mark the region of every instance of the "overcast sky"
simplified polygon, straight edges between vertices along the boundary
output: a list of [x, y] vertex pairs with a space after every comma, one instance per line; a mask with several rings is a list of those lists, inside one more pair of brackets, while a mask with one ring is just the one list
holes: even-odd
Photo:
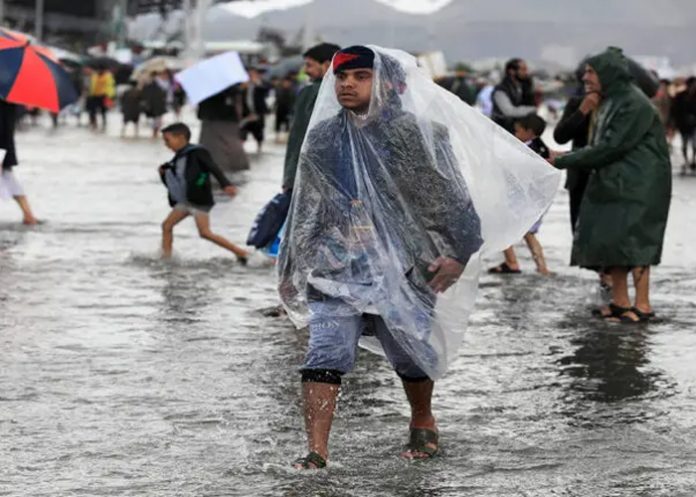
[[[268, 26], [282, 30], [291, 38], [304, 26], [309, 25], [316, 38], [342, 43], [372, 43], [392, 46], [418, 52], [438, 49], [444, 51], [449, 62], [515, 55], [569, 65], [585, 55], [609, 45], [620, 45], [633, 55], [667, 56], [677, 66], [696, 62], [696, 0], [254, 0], [220, 4], [210, 10], [205, 32], [208, 39], [253, 39], [261, 26]], [[133, 32], [137, 37], [149, 36], [157, 22], [152, 16], [136, 22]]]

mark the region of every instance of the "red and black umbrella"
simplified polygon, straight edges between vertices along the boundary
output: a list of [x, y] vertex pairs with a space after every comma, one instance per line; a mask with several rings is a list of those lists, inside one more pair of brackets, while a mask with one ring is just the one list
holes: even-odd
[[0, 98], [12, 103], [41, 108], [56, 112], [68, 105], [77, 101], [78, 95], [68, 73], [61, 67], [60, 63], [49, 49], [35, 45], [24, 35], [8, 30], [0, 29]]

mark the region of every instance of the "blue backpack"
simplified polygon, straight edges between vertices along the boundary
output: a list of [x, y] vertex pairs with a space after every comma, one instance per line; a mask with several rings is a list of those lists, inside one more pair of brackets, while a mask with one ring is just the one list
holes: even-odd
[[287, 193], [279, 193], [267, 204], [259, 212], [252, 226], [247, 239], [247, 245], [252, 246], [258, 249], [266, 247], [275, 242], [276, 238], [286, 219], [290, 206], [291, 196]]

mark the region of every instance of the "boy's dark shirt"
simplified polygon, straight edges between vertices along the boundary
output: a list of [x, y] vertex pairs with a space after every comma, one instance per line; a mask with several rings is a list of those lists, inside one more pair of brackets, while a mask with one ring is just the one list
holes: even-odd
[[528, 144], [529, 148], [546, 160], [550, 157], [550, 153], [549, 149], [545, 143], [540, 137], [536, 137]]
[[[185, 172], [187, 202], [193, 205], [211, 207], [215, 204], [213, 196], [210, 175], [214, 176], [222, 188], [232, 185], [213, 160], [209, 152], [201, 146], [189, 144], [175, 154], [172, 160], [164, 164], [160, 174], [163, 183], [167, 186], [165, 174], [168, 169], [176, 170], [176, 161], [183, 156], [187, 157]], [[172, 207], [176, 205], [176, 201], [169, 195], [169, 203]]]

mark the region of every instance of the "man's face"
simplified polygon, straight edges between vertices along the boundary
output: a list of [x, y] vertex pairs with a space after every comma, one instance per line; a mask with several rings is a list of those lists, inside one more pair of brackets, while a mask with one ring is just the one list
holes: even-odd
[[163, 133], [162, 137], [166, 147], [175, 152], [179, 151], [187, 145], [187, 140], [184, 135], [169, 133]]
[[594, 69], [588, 64], [585, 69], [584, 75], [582, 79], [584, 84], [585, 92], [588, 93], [601, 93], [602, 88], [600, 80], [598, 75]]
[[339, 102], [344, 108], [351, 110], [360, 112], [368, 109], [370, 104], [372, 89], [373, 73], [372, 69], [362, 68], [342, 71], [339, 71], [336, 75], [335, 91]]
[[527, 62], [521, 61], [518, 66], [518, 68], [516, 72], [516, 76], [518, 80], [523, 81], [528, 79], [529, 77], [528, 67], [526, 63]]
[[249, 77], [251, 82], [258, 83], [260, 79], [260, 73], [256, 70], [251, 68], [248, 72]]
[[322, 79], [329, 67], [332, 62], [328, 61], [321, 63], [309, 57], [305, 57], [305, 63], [304, 67], [305, 73], [309, 76], [311, 80], [316, 81]]

